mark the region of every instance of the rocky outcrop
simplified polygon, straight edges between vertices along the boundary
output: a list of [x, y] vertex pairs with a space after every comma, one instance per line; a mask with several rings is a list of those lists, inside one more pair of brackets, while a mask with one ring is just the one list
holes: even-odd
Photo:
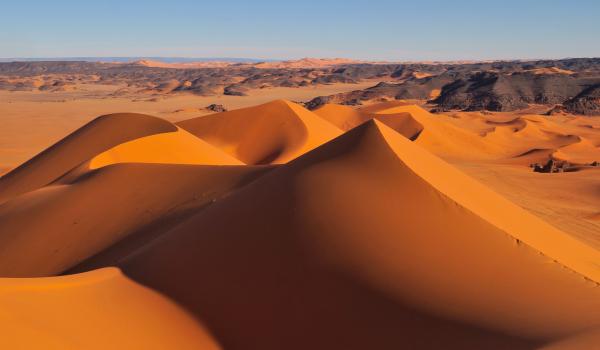
[[213, 112], [218, 113], [227, 111], [227, 110], [223, 105], [219, 104], [210, 104], [209, 106], [205, 107], [205, 109]]
[[600, 84], [596, 84], [586, 89], [573, 98], [564, 103], [566, 110], [570, 112], [575, 114], [588, 115], [600, 115]]

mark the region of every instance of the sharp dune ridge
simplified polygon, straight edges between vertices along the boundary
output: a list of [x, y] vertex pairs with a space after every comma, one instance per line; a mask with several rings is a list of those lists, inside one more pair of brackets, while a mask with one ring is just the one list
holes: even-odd
[[323, 120], [317, 115], [292, 102], [281, 100], [277, 100], [263, 105], [210, 115], [180, 122], [176, 124], [182, 128], [213, 145], [222, 149], [246, 164], [282, 164], [324, 143], [341, 134], [340, 130]]
[[[312, 111], [284, 99], [172, 123], [146, 114], [116, 114], [98, 117], [0, 179], [0, 323], [11, 334], [0, 342], [10, 348], [25, 338], [28, 348], [44, 342], [47, 348], [84, 348], [297, 349], [435, 349], [439, 348], [490, 349], [582, 348], [595, 342], [600, 325], [600, 251], [587, 231], [564, 220], [555, 227], [534, 197], [507, 195], [502, 178], [486, 175], [484, 171], [508, 168], [527, 180], [541, 183], [576, 176], [580, 187], [595, 188], [597, 169], [587, 164], [600, 157], [597, 121], [572, 117], [549, 118], [532, 115], [488, 115], [476, 112], [432, 113], [407, 101], [391, 101], [356, 108], [328, 103]], [[529, 162], [549, 160], [573, 162], [576, 172], [560, 174], [523, 173]], [[588, 190], [580, 209], [590, 223], [597, 215], [597, 190]], [[121, 324], [132, 324], [127, 333]]]
[[[395, 295], [399, 304], [406, 301], [424, 313], [476, 324], [495, 334], [510, 334], [506, 340], [544, 341], [598, 324], [600, 315], [593, 312], [583, 321], [581, 312], [598, 309], [598, 286], [533, 250], [517, 243], [514, 230], [533, 230], [529, 244], [538, 245], [547, 241], [587, 251], [589, 256], [577, 262], [577, 255], [568, 255], [566, 264], [590, 269], [582, 273], [597, 280], [597, 267], [587, 265], [598, 260], [598, 254], [499, 198], [489, 199], [501, 213], [514, 217], [517, 227], [498, 227], [454, 201], [450, 202], [427, 182], [432, 180], [436, 168], [430, 169], [426, 179], [415, 177], [415, 166], [423, 167], [417, 147], [375, 122], [370, 122], [272, 172], [176, 228], [122, 264], [126, 273], [174, 298], [199, 313], [204, 309], [206, 318], [226, 347], [238, 348], [252, 341], [238, 325], [239, 332], [226, 332], [235, 320], [225, 317], [230, 311], [225, 304], [215, 304], [215, 296], [227, 292], [227, 302], [244, 308], [247, 314], [261, 313], [271, 321], [262, 330], [258, 324], [252, 331], [265, 335], [248, 346], [255, 348], [278, 348], [286, 338], [296, 338], [300, 323], [288, 330], [274, 324], [281, 311], [267, 305], [272, 300], [278, 308], [295, 306], [285, 304], [290, 292], [297, 287], [304, 291], [296, 302], [309, 308], [332, 302], [328, 295], [311, 294], [324, 289], [323, 276], [350, 275], [353, 283], [373, 287], [389, 297]], [[554, 319], [543, 306], [557, 302], [571, 292], [574, 304], [561, 320]], [[350, 338], [345, 346], [360, 348], [384, 335], [363, 324], [364, 333]], [[350, 322], [312, 309], [304, 314], [292, 309], [285, 309], [300, 318], [310, 316], [327, 324]], [[217, 264], [218, 270], [231, 273], [231, 279], [222, 280], [209, 270], [198, 271], [198, 266], [214, 266], [226, 250], [231, 250], [229, 258]], [[367, 178], [373, 172], [392, 173], [366, 189], [351, 185]], [[456, 227], [448, 238], [434, 246], [434, 232], [440, 234], [442, 229], [431, 221]], [[411, 197], [413, 209], [402, 215], [400, 200], [402, 191]], [[558, 289], [539, 300], [530, 291], [543, 289], [548, 282]], [[235, 221], [225, 222], [226, 215], [236, 208], [248, 208], [253, 206]], [[205, 288], [200, 296], [181, 285], [212, 285], [212, 292]], [[453, 173], [451, 178], [474, 188], [472, 192], [483, 190], [470, 180]], [[271, 279], [287, 275], [280, 295]], [[388, 141], [400, 144], [408, 149], [399, 154], [391, 150]], [[237, 296], [229, 289], [241, 282], [246, 294]], [[187, 271], [196, 278], [180, 280], [173, 271]], [[503, 312], [508, 305], [521, 309], [519, 315]], [[432, 219], [418, 213], [426, 208], [438, 218]], [[314, 286], [300, 286], [301, 280], [320, 281]], [[376, 200], [360, 197], [361, 193], [377, 193]], [[410, 170], [399, 159], [412, 156]], [[331, 344], [326, 335], [315, 334], [323, 344]], [[371, 303], [372, 299], [353, 299], [354, 304]], [[480, 347], [488, 342], [472, 337]], [[410, 335], [403, 334], [396, 341], [410, 339]], [[394, 180], [397, 190], [386, 187]], [[474, 230], [466, 237], [461, 230]], [[278, 336], [266, 337], [275, 329]], [[327, 287], [342, 293], [336, 285]], [[419, 205], [419, 197], [429, 198]], [[481, 204], [486, 198], [473, 199]], [[485, 280], [491, 278], [496, 282], [488, 284]], [[444, 266], [441, 271], [431, 266]], [[467, 268], [476, 264], [477, 270]], [[391, 198], [399, 199], [395, 205]]]
[[113, 114], [99, 117], [92, 121], [23, 164], [0, 178], [0, 202], [8, 198], [45, 186], [76, 166], [92, 157], [121, 143], [141, 137], [159, 133], [172, 132], [177, 130], [175, 126], [168, 122], [158, 118], [139, 114]]

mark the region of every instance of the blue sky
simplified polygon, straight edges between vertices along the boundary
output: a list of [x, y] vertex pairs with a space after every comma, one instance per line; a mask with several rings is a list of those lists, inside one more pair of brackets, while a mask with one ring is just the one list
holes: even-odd
[[310, 57], [341, 57], [380, 60], [437, 60], [582, 57], [600, 56], [600, 0], [545, 1], [522, 0], [486, 1], [457, 0], [453, 1], [352, 0], [254, 1], [129, 0], [64, 1], [0, 0], [0, 57], [139, 56], [290, 58]]

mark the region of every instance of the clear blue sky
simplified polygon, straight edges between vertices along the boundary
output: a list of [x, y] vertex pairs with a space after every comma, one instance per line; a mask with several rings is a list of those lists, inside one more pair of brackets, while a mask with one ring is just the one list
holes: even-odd
[[420, 60], [539, 58], [580, 57], [600, 56], [600, 0], [545, 1], [521, 0], [486, 1], [454, 0], [443, 1], [363, 0], [328, 1], [298, 0], [294, 1], [226, 0], [197, 1], [187, 0], [136, 1], [132, 0], [61, 1], [3, 0], [0, 7], [0, 57], [135, 56], [229, 57], [275, 58], [326, 57], [343, 57], [363, 59]]

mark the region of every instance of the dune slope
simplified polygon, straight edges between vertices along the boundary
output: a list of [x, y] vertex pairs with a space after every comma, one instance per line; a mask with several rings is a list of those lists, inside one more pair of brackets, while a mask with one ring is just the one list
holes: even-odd
[[529, 348], [600, 325], [599, 253], [525, 212], [379, 122], [370, 121], [264, 176], [184, 222], [120, 264], [128, 276], [171, 297], [204, 319], [222, 345], [230, 349], [346, 349], [449, 348]]
[[48, 184], [88, 159], [121, 143], [141, 137], [160, 133], [173, 132], [178, 129], [172, 124], [161, 119], [146, 115], [130, 113], [120, 113], [100, 116], [63, 139], [12, 171], [0, 178], [0, 202], [17, 195], [39, 188]]
[[161, 295], [135, 283], [124, 276], [116, 268], [107, 268], [78, 275], [44, 278], [30, 278], [22, 279], [0, 278], [0, 325], [3, 331], [0, 340], [0, 347], [7, 349], [164, 349], [185, 349], [216, 350], [221, 348], [203, 328], [203, 327], [182, 309]]
[[285, 163], [339, 135], [341, 131], [315, 114], [294, 103], [283, 100], [277, 100], [262, 105], [225, 112], [178, 122], [177, 125], [191, 133], [226, 152], [247, 164], [276, 164]]
[[313, 110], [314, 113], [333, 124], [340, 129], [346, 131], [351, 129], [359, 125], [368, 120], [373, 118], [373, 114], [371, 113], [361, 111], [345, 105], [329, 104], [325, 104], [317, 109]]
[[101, 261], [110, 266], [124, 254], [136, 249], [195, 211], [202, 209], [223, 195], [261, 175], [269, 168], [253, 167], [131, 163], [109, 165], [83, 174], [78, 177], [65, 177], [59, 183], [36, 190], [12, 199], [0, 205], [0, 276], [45, 276], [60, 273], [120, 242], [128, 238], [119, 249], [106, 252]]
[[174, 164], [193, 164], [216, 165], [244, 165], [240, 161], [183, 130], [178, 128], [175, 132], [164, 133], [144, 137], [120, 144], [96, 156], [90, 160], [89, 165], [90, 169], [95, 169], [108, 165], [118, 163], [151, 163]]

